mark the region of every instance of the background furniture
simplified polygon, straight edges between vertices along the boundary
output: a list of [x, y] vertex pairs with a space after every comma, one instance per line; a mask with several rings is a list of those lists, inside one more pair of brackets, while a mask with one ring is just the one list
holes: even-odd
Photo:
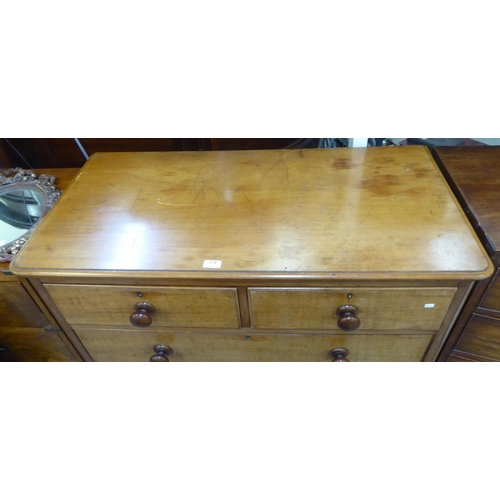
[[150, 153], [95, 153], [10, 266], [12, 271], [29, 281], [84, 360], [93, 361], [406, 361], [435, 360], [453, 322], [474, 281], [488, 277], [493, 271], [489, 260], [426, 148], [418, 146], [402, 148], [361, 148]]
[[20, 138], [18, 139], [0, 139], [0, 168], [7, 168], [16, 167], [34, 169], [42, 168], [81, 167], [87, 159], [85, 155], [90, 156], [96, 152], [182, 151], [215, 150], [242, 150], [292, 148], [317, 147], [317, 140], [284, 138], [276, 139], [269, 138], [239, 139], [194, 139], [175, 139], [167, 138], [155, 139], [117, 138], [77, 139], [84, 151], [73, 138], [49, 139]]
[[495, 265], [496, 271], [492, 277], [476, 284], [440, 356], [438, 361], [500, 361], [500, 279], [499, 274], [500, 254], [500, 147], [435, 147], [434, 154], [437, 162]]
[[[13, 275], [9, 270], [9, 262], [0, 263], [0, 361], [74, 361], [81, 358], [62, 332], [57, 323], [41, 301], [28, 282]], [[37, 171], [38, 175], [44, 174], [56, 176], [56, 184], [59, 190], [64, 190], [79, 170], [62, 168], [55, 170], [48, 169]]]

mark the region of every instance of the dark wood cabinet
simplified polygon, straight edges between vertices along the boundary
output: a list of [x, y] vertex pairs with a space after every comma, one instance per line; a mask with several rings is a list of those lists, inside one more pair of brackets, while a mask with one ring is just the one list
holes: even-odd
[[483, 244], [497, 270], [491, 278], [478, 282], [474, 287], [437, 361], [500, 361], [500, 198], [499, 194], [500, 180], [500, 147], [486, 147], [437, 147], [434, 151], [434, 156], [444, 175]]

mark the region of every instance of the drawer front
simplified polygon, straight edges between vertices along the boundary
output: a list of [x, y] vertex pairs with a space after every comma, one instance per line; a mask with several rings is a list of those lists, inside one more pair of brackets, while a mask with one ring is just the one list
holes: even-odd
[[50, 323], [27, 292], [19, 282], [0, 282], [0, 328], [7, 327], [40, 328], [51, 327]]
[[500, 320], [495, 319], [479, 315], [473, 314], [470, 320], [455, 347], [456, 350], [481, 356], [498, 361], [500, 360]]
[[339, 315], [337, 311], [343, 305], [352, 305], [356, 307], [359, 326], [356, 331], [372, 330], [397, 333], [404, 330], [434, 331], [438, 330], [456, 292], [456, 288], [387, 288], [383, 289], [303, 288], [278, 289], [268, 288], [249, 288], [249, 297], [253, 327], [264, 329], [298, 329], [341, 330], [338, 325]]
[[157, 287], [92, 286], [82, 285], [67, 285], [47, 284], [45, 287], [53, 300], [70, 325], [96, 325], [135, 328], [130, 321], [130, 315], [136, 312], [136, 304], [145, 302], [154, 306], [154, 312], [148, 314], [153, 322], [147, 328], [161, 327], [228, 328], [239, 328], [239, 314], [236, 288]]
[[484, 309], [496, 311], [500, 313], [500, 273], [497, 269], [497, 271], [488, 288], [480, 302], [478, 307]]
[[156, 345], [166, 345], [172, 349], [172, 353], [168, 355], [169, 361], [308, 361], [332, 361], [331, 350], [335, 348], [345, 348], [349, 350], [348, 361], [421, 361], [433, 335], [328, 335], [258, 334], [247, 332], [211, 334], [193, 333], [169, 333], [148, 331], [140, 332], [125, 330], [112, 330], [100, 331], [84, 329], [77, 329], [77, 334], [95, 361], [148, 361], [155, 353], [153, 349]]
[[10, 362], [40, 362], [63, 361], [76, 361], [74, 357], [62, 340], [60, 338], [57, 331], [49, 331], [30, 329], [25, 329], [23, 332], [0, 329], [0, 361]]

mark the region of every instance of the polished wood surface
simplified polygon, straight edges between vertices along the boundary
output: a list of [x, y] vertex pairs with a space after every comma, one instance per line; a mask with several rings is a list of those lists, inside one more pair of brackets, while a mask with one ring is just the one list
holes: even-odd
[[[426, 148], [416, 146], [401, 148], [359, 148], [251, 151], [95, 154], [11, 265], [12, 271], [27, 276], [74, 276], [107, 277], [119, 270], [121, 277], [131, 278], [140, 271], [142, 277], [239, 277], [249, 272], [265, 276], [330, 277], [369, 279], [476, 279], [487, 277], [492, 273], [491, 264], [461, 212]], [[222, 261], [220, 269], [207, 269], [202, 266], [206, 260]]]
[[500, 147], [439, 147], [434, 149], [434, 155], [439, 166], [489, 254], [496, 269], [495, 277], [476, 283], [439, 357], [439, 361], [457, 361], [465, 359], [472, 361], [500, 361], [500, 352], [496, 346], [500, 341], [500, 331], [494, 319], [500, 319], [500, 287], [498, 278], [500, 262], [500, 199], [499, 195], [500, 175]]
[[173, 350], [168, 356], [169, 362], [186, 361], [319, 361], [332, 362], [332, 349], [339, 348], [349, 349], [348, 359], [353, 362], [388, 361], [421, 361], [432, 337], [431, 335], [315, 335], [259, 334], [251, 332], [231, 333], [173, 333], [146, 331], [136, 332], [115, 330], [99, 331], [95, 330], [77, 329], [76, 332], [82, 340], [95, 361], [149, 361], [154, 352], [154, 347], [160, 344], [168, 346]]
[[500, 147], [494, 146], [485, 146], [483, 147], [436, 147], [434, 153], [436, 158], [446, 176], [454, 187], [457, 196], [465, 209], [478, 233], [486, 246], [490, 251], [490, 256], [495, 258], [500, 248], [500, 212], [499, 208], [500, 176]]
[[[148, 361], [155, 356], [173, 361], [331, 361], [336, 358], [352, 361], [434, 361], [474, 281], [491, 275], [492, 265], [426, 148], [416, 146], [407, 148], [323, 149], [164, 153], [95, 153], [11, 265], [11, 270], [28, 281], [84, 361]], [[341, 355], [333, 349], [346, 349], [350, 355]]]
[[86, 324], [133, 327], [130, 318], [134, 311], [139, 299], [138, 294], [141, 293], [141, 301], [146, 301], [154, 307], [154, 312], [151, 316], [152, 326], [177, 327], [238, 328], [240, 324], [236, 288], [229, 288], [139, 287], [135, 288], [122, 286], [73, 286], [48, 284], [44, 286], [68, 322], [75, 325]]
[[[360, 323], [356, 331], [371, 330], [393, 331], [397, 333], [401, 330], [438, 330], [456, 292], [456, 288], [400, 288], [376, 289], [364, 288], [358, 289], [338, 288], [299, 288], [285, 289], [249, 288], [250, 306], [253, 326], [257, 328], [282, 328], [287, 329], [300, 328], [338, 330], [339, 308], [350, 303], [356, 307], [357, 311], [356, 315]], [[348, 299], [349, 294], [352, 298]]]

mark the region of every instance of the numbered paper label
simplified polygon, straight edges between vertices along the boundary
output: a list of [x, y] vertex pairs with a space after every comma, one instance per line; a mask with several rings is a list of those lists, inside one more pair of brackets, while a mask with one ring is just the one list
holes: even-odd
[[222, 262], [221, 260], [205, 260], [203, 263], [203, 268], [221, 268]]

